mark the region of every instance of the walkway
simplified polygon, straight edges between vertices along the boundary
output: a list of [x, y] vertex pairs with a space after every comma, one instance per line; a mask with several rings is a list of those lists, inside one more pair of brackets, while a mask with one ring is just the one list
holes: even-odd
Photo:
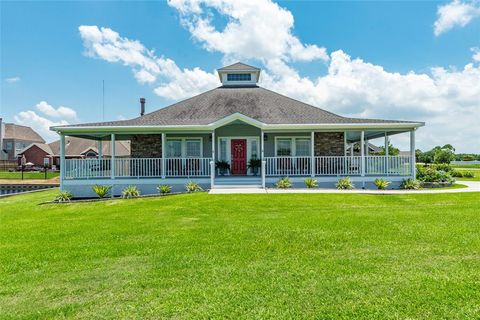
[[360, 189], [348, 190], [326, 189], [279, 189], [269, 188], [265, 189], [257, 188], [219, 188], [210, 190], [209, 194], [272, 194], [295, 193], [315, 193], [332, 194], [336, 193], [371, 194], [424, 194], [447, 193], [480, 192], [480, 182], [474, 181], [458, 181], [459, 184], [467, 185], [467, 188], [451, 189], [433, 189], [411, 190], [366, 190]]

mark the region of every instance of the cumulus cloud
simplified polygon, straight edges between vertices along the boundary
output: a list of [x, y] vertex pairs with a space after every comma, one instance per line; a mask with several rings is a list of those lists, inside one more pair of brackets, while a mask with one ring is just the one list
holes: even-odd
[[476, 47], [472, 48], [471, 49], [471, 50], [473, 53], [472, 59], [477, 62], [480, 62], [480, 48]]
[[131, 40], [125, 37], [121, 37], [117, 32], [109, 28], [100, 28], [96, 26], [87, 26], [83, 25], [78, 28], [83, 41], [87, 56], [98, 58], [111, 62], [117, 62], [130, 67], [137, 81], [142, 84], [147, 83], [157, 86], [154, 91], [159, 96], [169, 99], [179, 99], [184, 98], [219, 85], [218, 77], [212, 72], [206, 72], [198, 68], [190, 69], [180, 69], [173, 60], [163, 57], [157, 57], [152, 50], [147, 49], [142, 43], [137, 40]]
[[[222, 52], [228, 61], [247, 59], [280, 59], [284, 61], [296, 61], [329, 60], [325, 48], [310, 44], [303, 44], [293, 33], [294, 19], [292, 13], [269, 0], [246, 0], [242, 1], [222, 0], [169, 0], [169, 5], [179, 11], [182, 23], [190, 32], [195, 40], [199, 41], [207, 50]], [[212, 10], [225, 17], [228, 21], [225, 27], [221, 31], [214, 26]]]
[[30, 110], [19, 112], [14, 118], [15, 122], [19, 124], [32, 127], [36, 131], [47, 141], [52, 141], [58, 138], [58, 135], [49, 129], [51, 126], [66, 125], [71, 121], [76, 120], [77, 116], [76, 112], [71, 108], [61, 106], [56, 109], [45, 101], [42, 101], [35, 105], [36, 110], [38, 111]]
[[437, 10], [437, 19], [434, 24], [434, 34], [437, 36], [455, 27], [463, 27], [470, 23], [472, 19], [480, 16], [480, 3], [478, 0], [470, 1], [453, 0], [453, 1], [447, 4], [439, 6]]
[[6, 78], [5, 81], [8, 83], [13, 83], [18, 82], [22, 79], [21, 78], [17, 76], [15, 77]]
[[48, 116], [54, 118], [64, 118], [73, 120], [76, 119], [77, 115], [76, 111], [71, 108], [63, 106], [60, 106], [56, 109], [45, 101], [42, 101], [37, 104], [36, 105], [36, 109]]

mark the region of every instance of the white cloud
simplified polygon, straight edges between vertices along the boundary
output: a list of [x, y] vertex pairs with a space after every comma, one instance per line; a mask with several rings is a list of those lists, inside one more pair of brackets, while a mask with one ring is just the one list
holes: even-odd
[[64, 118], [73, 120], [76, 119], [77, 115], [76, 111], [71, 108], [63, 106], [60, 106], [56, 109], [45, 101], [42, 101], [35, 105], [37, 109], [46, 115], [53, 118]]
[[36, 131], [48, 142], [58, 139], [58, 135], [56, 133], [49, 130], [50, 126], [66, 125], [69, 123], [65, 120], [53, 121], [47, 118], [41, 116], [34, 111], [29, 110], [27, 111], [23, 111], [18, 113], [14, 118], [16, 123], [23, 125], [32, 127]]
[[7, 78], [4, 80], [8, 83], [13, 83], [18, 82], [22, 79], [21, 78], [17, 76], [15, 77]]
[[466, 26], [473, 19], [480, 16], [480, 3], [478, 0], [468, 1], [454, 0], [447, 4], [439, 6], [437, 10], [437, 19], [434, 24], [434, 34], [437, 36], [457, 26], [462, 27]]
[[472, 48], [471, 49], [471, 50], [473, 53], [472, 59], [477, 62], [480, 62], [480, 48], [476, 47]]
[[136, 40], [129, 40], [128, 38], [122, 37], [116, 32], [108, 28], [99, 28], [96, 26], [79, 26], [80, 34], [83, 40], [87, 56], [99, 58], [111, 62], [119, 62], [132, 68], [134, 75], [138, 82], [142, 84], [147, 83], [157, 86], [154, 92], [159, 96], [170, 99], [178, 99], [185, 98], [202, 91], [219, 85], [218, 77], [213, 73], [206, 72], [198, 68], [190, 69], [180, 69], [173, 60], [162, 57], [157, 57], [152, 50], [147, 49], [143, 44]]
[[[294, 22], [293, 14], [270, 0], [244, 0], [240, 1], [230, 0], [169, 0], [169, 5], [178, 10], [181, 16], [182, 24], [188, 28], [195, 40], [199, 41], [207, 50], [222, 52], [226, 57], [226, 61], [250, 59], [280, 59], [284, 61], [296, 61], [329, 60], [325, 48], [314, 45], [304, 44], [292, 33]], [[219, 30], [214, 26], [212, 9], [229, 20], [223, 30]]]

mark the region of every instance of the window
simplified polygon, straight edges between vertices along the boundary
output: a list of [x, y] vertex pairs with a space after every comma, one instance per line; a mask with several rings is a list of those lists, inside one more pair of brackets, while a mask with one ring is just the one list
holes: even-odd
[[167, 145], [166, 156], [169, 158], [178, 158], [182, 157], [182, 140], [167, 140]]
[[251, 81], [251, 74], [247, 73], [243, 74], [227, 74], [227, 81]]
[[197, 158], [202, 157], [202, 138], [173, 138], [167, 139], [166, 146], [166, 158]]
[[292, 139], [288, 138], [289, 139], [278, 139], [277, 142], [277, 156], [291, 156], [292, 154]]
[[188, 139], [185, 141], [186, 149], [186, 157], [201, 157], [201, 141], [198, 139]]
[[251, 140], [251, 158], [259, 159], [257, 158], [259, 158], [258, 153], [258, 145], [257, 147], [258, 143], [257, 140]]
[[301, 137], [293, 137], [283, 138], [276, 138], [276, 156], [311, 156], [311, 147], [309, 138]]
[[6, 142], [6, 150], [12, 150], [13, 147], [13, 143], [11, 142]]
[[220, 139], [219, 150], [219, 160], [222, 161], [227, 161], [227, 139], [223, 138]]
[[310, 143], [310, 139], [295, 139], [295, 147], [296, 151], [295, 155], [298, 156], [310, 156], [310, 150], [311, 148]]

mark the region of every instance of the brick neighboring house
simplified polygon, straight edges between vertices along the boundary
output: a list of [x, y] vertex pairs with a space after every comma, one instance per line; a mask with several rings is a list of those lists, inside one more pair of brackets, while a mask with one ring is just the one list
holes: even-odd
[[24, 126], [11, 123], [4, 123], [0, 117], [0, 160], [17, 160], [18, 153], [28, 146], [35, 143], [45, 144], [45, 140], [35, 131], [31, 128], [27, 126]]
[[[60, 141], [58, 140], [49, 144], [41, 143], [33, 143], [18, 153], [19, 158], [24, 155], [27, 162], [33, 163], [35, 167], [44, 167], [44, 159], [48, 159], [48, 168], [58, 169], [60, 166]], [[96, 141], [74, 137], [66, 137], [65, 151], [66, 153], [65, 158], [70, 159], [99, 158], [98, 145]], [[130, 141], [117, 141], [115, 144], [115, 153], [116, 157], [123, 157], [130, 156]], [[111, 153], [110, 142], [106, 142], [102, 144], [102, 151], [99, 155], [110, 159]]]

